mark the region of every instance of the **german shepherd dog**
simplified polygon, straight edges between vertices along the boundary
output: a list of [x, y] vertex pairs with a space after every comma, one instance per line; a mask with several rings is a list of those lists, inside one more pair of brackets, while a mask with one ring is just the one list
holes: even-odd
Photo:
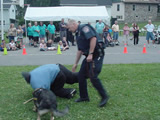
[[52, 91], [41, 88], [37, 89], [33, 92], [34, 103], [36, 108], [37, 114], [37, 120], [41, 120], [40, 116], [41, 118], [41, 114], [42, 115], [46, 113], [51, 112], [51, 119], [49, 120], [54, 120], [54, 119], [53, 115], [58, 116], [58, 117], [66, 115], [69, 112], [69, 108], [67, 107], [62, 111], [57, 110], [57, 106], [56, 97], [54, 93]]

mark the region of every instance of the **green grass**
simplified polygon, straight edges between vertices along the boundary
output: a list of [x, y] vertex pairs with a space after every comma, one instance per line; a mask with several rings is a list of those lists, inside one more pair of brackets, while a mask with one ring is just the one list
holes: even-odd
[[[82, 103], [76, 103], [73, 101], [79, 97], [78, 93], [73, 99], [68, 100], [68, 99], [57, 98], [58, 104], [58, 109], [63, 109], [68, 104], [70, 108], [69, 114], [61, 118], [56, 118], [56, 120], [160, 120], [160, 73], [160, 64], [117, 64], [115, 65], [104, 65], [101, 73], [99, 77], [101, 78], [103, 84], [107, 90], [110, 96], [107, 106], [103, 108], [98, 108], [97, 106], [100, 100], [100, 98], [96, 90], [92, 86], [88, 79], [88, 89], [90, 100], [90, 102]], [[25, 81], [21, 76], [21, 71], [30, 71], [38, 66], [16, 66], [14, 67], [0, 67], [0, 77], [1, 75], [0, 82], [0, 120], [36, 120], [36, 113], [32, 111], [33, 103], [31, 102], [25, 105], [22, 103], [32, 97], [32, 88]], [[42, 116], [42, 120], [49, 120], [49, 114]], [[74, 86], [67, 85], [64, 87], [72, 87], [78, 89], [78, 84], [72, 85]], [[70, 70], [72, 66], [67, 66]]]

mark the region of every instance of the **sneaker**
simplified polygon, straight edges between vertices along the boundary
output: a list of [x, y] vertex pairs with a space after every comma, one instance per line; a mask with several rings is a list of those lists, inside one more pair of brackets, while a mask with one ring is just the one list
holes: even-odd
[[146, 46], [149, 48], [150, 46], [151, 45]]
[[86, 98], [79, 98], [76, 100], [74, 101], [77, 102], [89, 102], [90, 101], [88, 97]]
[[70, 94], [68, 96], [69, 100], [71, 98], [73, 98], [77, 91], [75, 90], [77, 89], [70, 89]]

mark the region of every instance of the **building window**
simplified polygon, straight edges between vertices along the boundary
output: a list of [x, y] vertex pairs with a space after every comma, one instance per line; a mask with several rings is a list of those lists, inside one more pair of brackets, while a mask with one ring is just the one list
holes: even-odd
[[160, 5], [156, 6], [158, 7], [157, 10], [158, 13], [160, 13]]
[[123, 16], [116, 16], [117, 19], [123, 19]]
[[150, 4], [148, 7], [148, 11], [150, 11]]
[[133, 5], [133, 11], [135, 11], [135, 7], [137, 6]]
[[120, 6], [121, 5], [117, 4], [117, 11], [120, 11]]
[[[3, 22], [3, 25], [5, 25], [5, 19]], [[1, 24], [1, 19], [0, 21], [0, 26]]]
[[14, 10], [11, 11], [14, 12]]

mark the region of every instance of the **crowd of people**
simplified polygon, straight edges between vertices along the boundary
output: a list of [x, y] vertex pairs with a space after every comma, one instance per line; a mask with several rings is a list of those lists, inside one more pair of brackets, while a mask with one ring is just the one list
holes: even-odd
[[[23, 44], [23, 35], [24, 37], [26, 30], [27, 32], [27, 36], [29, 39], [29, 46], [39, 47], [40, 52], [41, 51], [49, 51], [56, 50], [58, 46], [54, 46], [54, 43], [57, 41], [63, 51], [68, 50], [71, 43], [73, 47], [74, 46], [75, 46], [76, 37], [72, 34], [72, 32], [68, 30], [68, 26], [67, 25], [64, 21], [64, 19], [63, 18], [59, 24], [59, 32], [58, 32], [60, 37], [57, 37], [57, 33], [56, 28], [52, 21], [50, 21], [48, 25], [46, 25], [42, 22], [34, 22], [34, 26], [30, 23], [28, 23], [28, 25], [27, 29], [25, 29], [25, 25], [19, 25], [17, 29], [12, 22], [12, 24], [11, 24], [7, 34], [7, 36], [9, 40], [9, 44], [7, 47], [8, 50], [12, 50], [14, 51], [22, 48]], [[94, 28], [98, 34], [105, 43], [106, 48], [107, 47], [111, 47], [118, 46], [120, 42], [119, 41], [119, 35], [120, 29], [117, 21], [110, 27], [100, 20], [96, 23], [96, 24]], [[132, 27], [129, 27], [128, 23], [125, 23], [123, 29], [123, 38], [122, 43], [128, 45], [128, 44], [129, 39], [130, 35], [130, 33], [132, 38], [129, 40], [133, 40], [133, 44], [136, 45], [139, 43], [139, 37], [140, 29], [137, 23], [135, 22], [136, 23], [132, 23]], [[147, 25], [143, 27], [147, 32], [146, 38], [149, 48], [149, 39], [150, 37], [155, 48], [156, 47], [153, 33], [154, 29], [154, 25], [152, 24], [151, 20], [149, 20]], [[3, 51], [4, 44], [4, 40], [1, 44], [0, 50]], [[78, 25], [80, 25], [82, 21], [78, 21]], [[89, 22], [86, 24], [91, 25]]]

